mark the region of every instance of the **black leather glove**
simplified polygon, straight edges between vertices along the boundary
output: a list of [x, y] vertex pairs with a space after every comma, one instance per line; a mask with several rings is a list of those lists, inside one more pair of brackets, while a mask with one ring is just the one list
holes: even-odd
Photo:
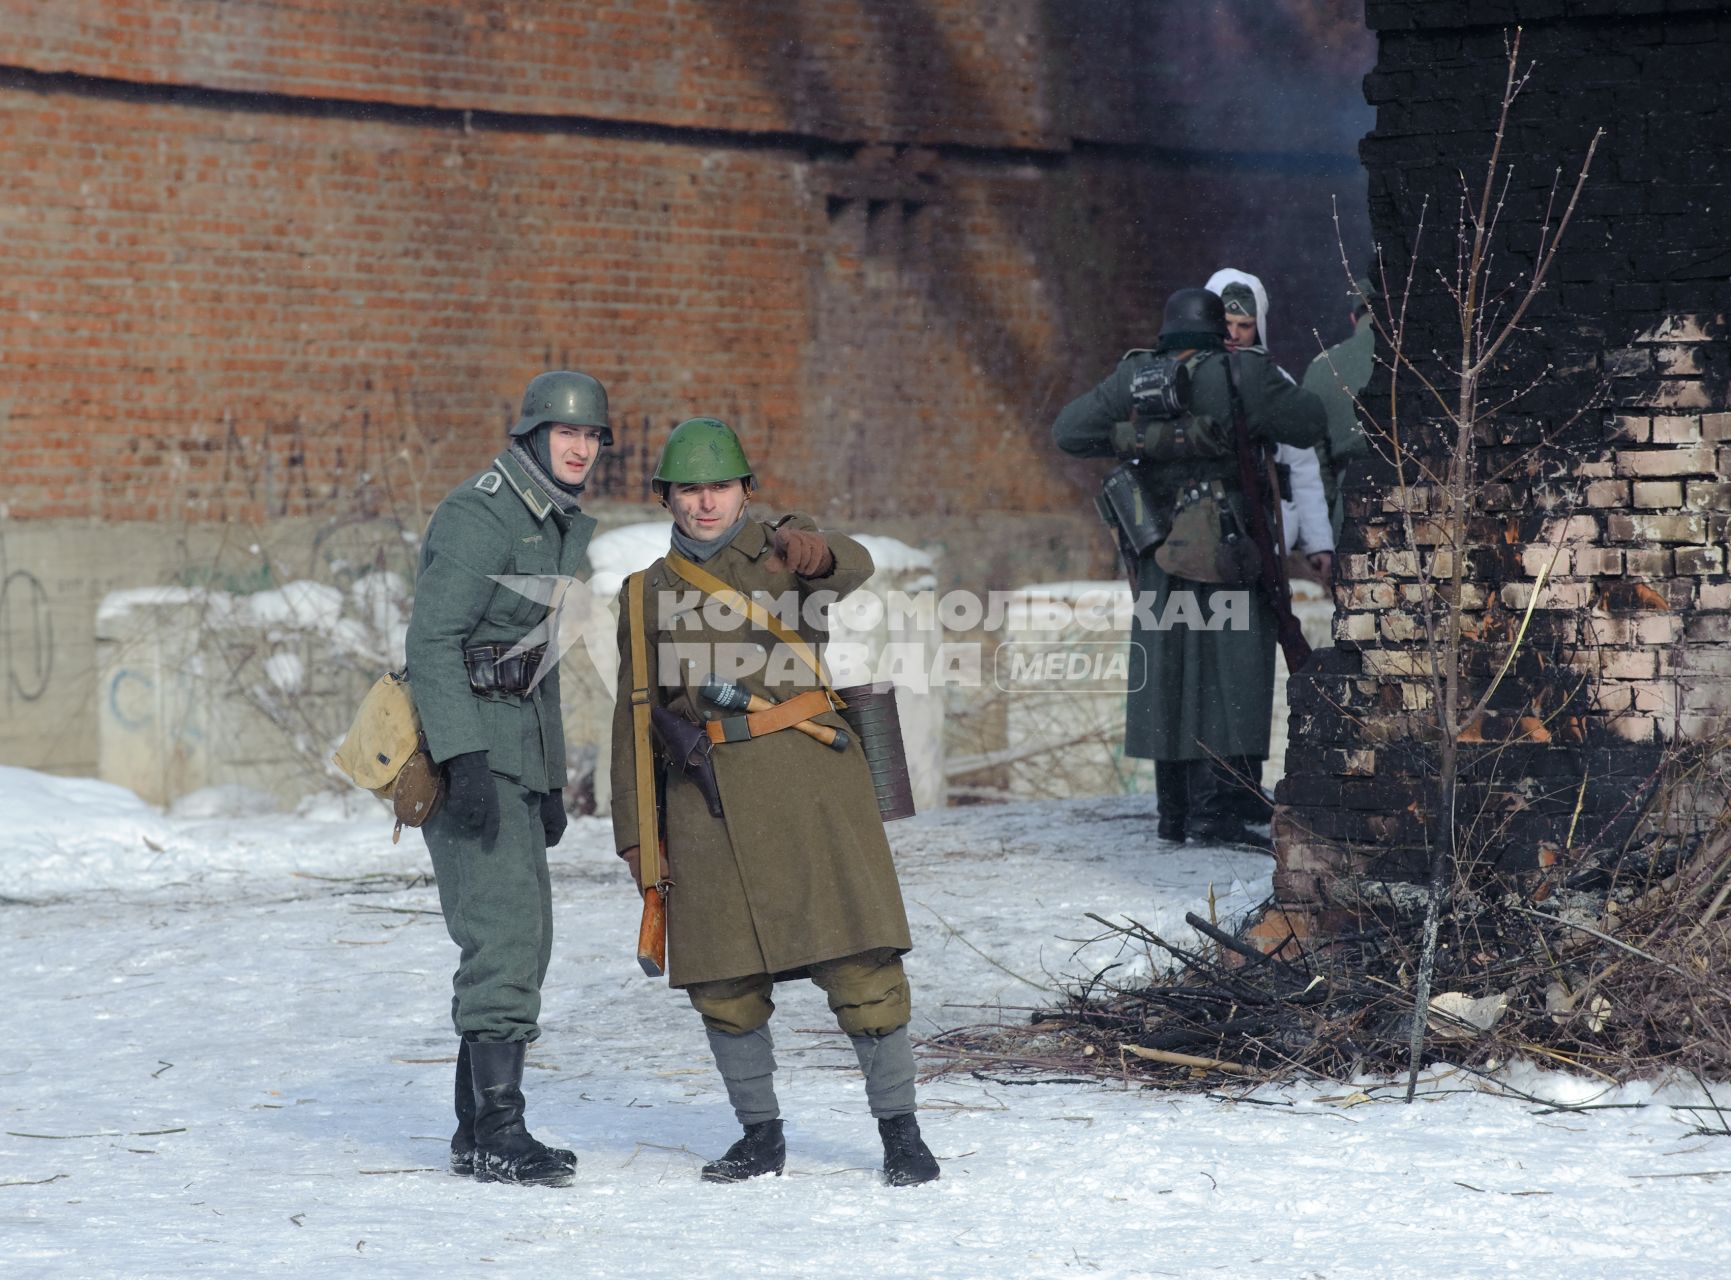
[[568, 819], [563, 803], [563, 794], [558, 791], [542, 795], [540, 807], [540, 818], [545, 832], [547, 848], [552, 848], [558, 844], [568, 826]]
[[499, 830], [500, 804], [496, 782], [488, 767], [488, 756], [484, 750], [456, 755], [445, 762], [448, 786], [444, 809], [455, 826], [468, 833], [480, 835], [490, 844]]

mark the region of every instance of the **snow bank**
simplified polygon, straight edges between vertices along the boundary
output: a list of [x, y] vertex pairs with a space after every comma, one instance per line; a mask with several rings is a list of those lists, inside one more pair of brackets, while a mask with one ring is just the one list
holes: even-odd
[[356, 821], [354, 805], [336, 801], [304, 806], [292, 816], [278, 815], [275, 800], [246, 786], [210, 787], [183, 797], [166, 816], [123, 787], [88, 779], [72, 779], [0, 765], [0, 899], [39, 901], [92, 892], [148, 893], [190, 883], [213, 884], [306, 874], [352, 874], [356, 871], [419, 866], [426, 856], [420, 841], [390, 846], [390, 823], [380, 803], [365, 795], [364, 820]]
[[[599, 534], [590, 542], [587, 554], [593, 573], [589, 584], [599, 598], [615, 597], [625, 576], [646, 568], [670, 549], [671, 521], [652, 521], [622, 526]], [[878, 573], [907, 573], [932, 570], [936, 562], [930, 553], [889, 537], [867, 534], [851, 534], [871, 555]]]
[[610, 599], [616, 596], [626, 576], [645, 569], [670, 550], [671, 521], [653, 521], [622, 526], [599, 534], [591, 540], [586, 553], [592, 570], [589, 585], [599, 599]]
[[866, 549], [872, 558], [877, 573], [906, 573], [934, 570], [935, 560], [931, 553], [887, 536], [856, 533], [850, 535]]

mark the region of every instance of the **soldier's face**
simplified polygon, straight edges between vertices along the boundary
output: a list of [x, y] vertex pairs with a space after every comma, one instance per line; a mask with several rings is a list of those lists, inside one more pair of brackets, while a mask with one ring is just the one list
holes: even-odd
[[555, 479], [564, 484], [577, 484], [585, 481], [598, 455], [601, 444], [601, 432], [595, 427], [554, 424], [550, 427], [549, 452]]
[[714, 540], [731, 527], [739, 518], [745, 507], [748, 497], [743, 480], [736, 479], [728, 481], [671, 485], [667, 501], [676, 524], [688, 537], [704, 542]]
[[1237, 350], [1255, 345], [1257, 338], [1257, 321], [1251, 317], [1228, 313], [1226, 317], [1227, 335], [1227, 345], [1230, 350]]

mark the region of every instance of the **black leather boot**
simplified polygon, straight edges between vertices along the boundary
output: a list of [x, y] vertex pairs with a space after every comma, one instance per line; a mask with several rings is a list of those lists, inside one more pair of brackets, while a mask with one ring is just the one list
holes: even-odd
[[1189, 831], [1200, 843], [1214, 845], [1232, 845], [1270, 851], [1272, 846], [1270, 837], [1254, 827], [1247, 826], [1241, 819], [1227, 815], [1215, 814], [1190, 823]]
[[938, 1163], [922, 1138], [916, 1116], [910, 1113], [877, 1121], [884, 1149], [883, 1171], [886, 1182], [893, 1186], [915, 1185], [937, 1179], [941, 1175]]
[[480, 1182], [502, 1182], [526, 1185], [566, 1186], [571, 1183], [576, 1160], [572, 1152], [548, 1147], [529, 1135], [524, 1119], [525, 1103], [521, 1088], [527, 1042], [470, 1041], [469, 1058], [475, 1097], [473, 1176]]
[[1245, 823], [1258, 825], [1269, 823], [1272, 814], [1273, 798], [1261, 785], [1264, 760], [1249, 756], [1234, 756], [1211, 762], [1218, 811], [1223, 815], [1236, 818]]
[[1242, 846], [1266, 850], [1270, 848], [1270, 840], [1230, 811], [1224, 786], [1218, 785], [1213, 763], [1207, 759], [1186, 763], [1190, 803], [1190, 819], [1187, 825], [1188, 836], [1205, 844]]
[[786, 1152], [782, 1120], [778, 1118], [745, 1125], [743, 1134], [721, 1158], [703, 1165], [702, 1180], [708, 1182], [733, 1183], [768, 1174], [781, 1175], [785, 1166]]
[[472, 1176], [474, 1170], [475, 1128], [476, 1105], [469, 1056], [469, 1041], [460, 1040], [456, 1063], [454, 1085], [454, 1107], [458, 1125], [450, 1142], [450, 1169], [453, 1174], [465, 1177]]
[[1164, 841], [1180, 844], [1184, 843], [1189, 806], [1187, 775], [1188, 766], [1184, 762], [1154, 761], [1157, 810], [1157, 837]]

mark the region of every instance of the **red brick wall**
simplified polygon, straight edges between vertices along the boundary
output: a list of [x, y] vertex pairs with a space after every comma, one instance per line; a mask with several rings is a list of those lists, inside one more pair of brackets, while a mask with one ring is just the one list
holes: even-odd
[[1153, 144], [1202, 147], [1210, 133], [1149, 98], [1171, 56], [1139, 5], [1101, 1], [1084, 24], [1067, 5], [673, 0], [666, 4], [152, 3], [0, 1], [0, 220], [8, 263], [0, 326], [0, 470], [12, 517], [205, 518], [342, 514], [420, 488], [432, 499], [494, 452], [525, 379], [545, 367], [578, 366], [604, 379], [623, 431], [606, 492], [641, 498], [646, 464], [673, 421], [703, 411], [740, 425], [777, 503], [852, 518], [1084, 509], [1093, 470], [1057, 460], [1045, 432], [1063, 401], [1105, 373], [1119, 349], [1146, 341], [1161, 296], [1228, 261], [1268, 277], [1295, 363], [1310, 325], [1338, 330], [1329, 192], [1361, 190], [1349, 156], [1260, 157], [1251, 200], [1226, 166]]
[[930, 0], [887, 4], [856, 0], [658, 0], [654, 3], [571, 3], [567, 0], [470, 0], [461, 4], [407, 0], [80, 0], [2, 0], [0, 10], [10, 65], [131, 81], [324, 98], [759, 131], [810, 133], [833, 138], [931, 139], [987, 145], [1045, 145], [1063, 141], [1045, 107], [1045, 6], [1037, 0]]

